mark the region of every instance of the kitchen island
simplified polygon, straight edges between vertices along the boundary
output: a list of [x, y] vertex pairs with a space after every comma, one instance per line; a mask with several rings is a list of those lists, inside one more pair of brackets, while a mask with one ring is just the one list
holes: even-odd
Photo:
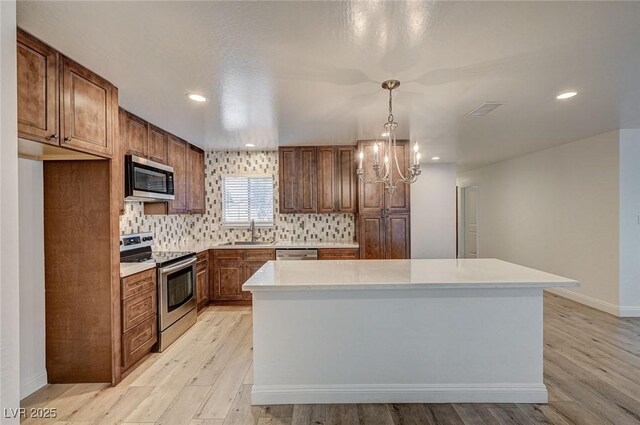
[[254, 378], [252, 404], [406, 402], [436, 403], [445, 402], [547, 403], [547, 391], [543, 381], [543, 289], [550, 287], [576, 287], [577, 281], [494, 259], [446, 259], [442, 260], [388, 260], [268, 262], [244, 284], [243, 289], [253, 293]]

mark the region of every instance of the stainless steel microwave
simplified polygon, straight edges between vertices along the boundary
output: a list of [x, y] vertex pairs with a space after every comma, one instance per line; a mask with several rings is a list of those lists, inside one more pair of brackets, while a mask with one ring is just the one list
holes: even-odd
[[125, 155], [125, 199], [135, 201], [165, 201], [174, 199], [174, 171], [172, 167], [140, 157], [132, 155]]

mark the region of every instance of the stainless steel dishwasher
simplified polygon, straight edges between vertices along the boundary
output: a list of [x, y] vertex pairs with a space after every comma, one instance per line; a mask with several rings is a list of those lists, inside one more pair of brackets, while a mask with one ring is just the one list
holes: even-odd
[[276, 260], [279, 261], [304, 260], [318, 260], [318, 249], [276, 249]]

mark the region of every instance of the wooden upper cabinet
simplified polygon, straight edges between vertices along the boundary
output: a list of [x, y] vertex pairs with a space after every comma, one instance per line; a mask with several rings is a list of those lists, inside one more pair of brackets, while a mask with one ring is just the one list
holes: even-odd
[[279, 149], [279, 213], [297, 213], [297, 174], [297, 148], [291, 147], [284, 147]]
[[[362, 214], [375, 214], [383, 212], [385, 208], [385, 191], [383, 185], [379, 183], [365, 183], [359, 180], [358, 199], [358, 212]], [[358, 142], [358, 152], [363, 151], [363, 162], [364, 176], [367, 180], [371, 180], [375, 177], [373, 169], [374, 159], [374, 141]]]
[[339, 212], [352, 213], [356, 212], [355, 159], [355, 150], [353, 146], [313, 146], [311, 147], [285, 147], [279, 149], [280, 213], [328, 213]]
[[190, 145], [187, 154], [187, 167], [189, 179], [188, 184], [189, 188], [188, 207], [189, 212], [194, 213], [205, 213], [205, 175], [204, 152], [200, 149]]
[[188, 212], [187, 197], [187, 183], [188, 179], [187, 172], [187, 158], [188, 144], [175, 136], [169, 134], [168, 139], [168, 159], [169, 165], [173, 167], [174, 171], [174, 200], [168, 202], [168, 214], [176, 214]]
[[58, 85], [58, 72], [59, 54], [50, 47], [18, 29], [17, 36], [17, 78], [18, 136], [22, 138], [55, 145], [59, 145], [59, 132], [58, 111], [59, 106]]
[[117, 104], [117, 91], [114, 86], [104, 79], [68, 58], [63, 57], [63, 63], [61, 89], [60, 128], [61, 145], [85, 152], [107, 157], [111, 157], [113, 150], [114, 120], [115, 116], [113, 104]]
[[[387, 212], [391, 214], [400, 213], [410, 213], [410, 186], [406, 184], [399, 184], [393, 195], [388, 194], [385, 190]], [[408, 169], [410, 161], [410, 145], [408, 141], [398, 141], [396, 148], [398, 163], [403, 175], [407, 177], [409, 173]], [[393, 166], [393, 173], [394, 179], [400, 178], [398, 172], [397, 167]]]
[[[394, 194], [390, 195], [384, 188], [383, 184], [379, 183], [365, 183], [359, 180], [358, 203], [358, 212], [362, 214], [374, 214], [383, 212], [390, 213], [410, 213], [410, 189], [408, 185], [402, 183], [398, 185]], [[360, 141], [358, 144], [358, 151], [364, 152], [363, 165], [366, 180], [370, 180], [374, 178], [373, 166], [374, 160], [374, 141]], [[396, 151], [398, 155], [398, 162], [404, 176], [406, 177], [409, 173], [408, 168], [410, 157], [410, 149], [408, 141], [397, 141]], [[392, 171], [394, 179], [398, 179], [399, 175], [395, 164], [392, 160]]]
[[168, 161], [168, 156], [167, 135], [165, 131], [148, 123], [148, 134], [147, 155], [150, 160], [166, 164]]
[[318, 205], [318, 213], [330, 213], [336, 211], [336, 180], [337, 176], [336, 161], [336, 148], [329, 146], [317, 147], [318, 164], [317, 169], [317, 178], [318, 185], [317, 189]]
[[298, 165], [299, 169], [298, 190], [298, 211], [302, 213], [314, 213], [318, 212], [317, 193], [317, 151], [316, 147], [299, 147], [299, 158]]
[[124, 115], [120, 114], [124, 119], [124, 124], [123, 128], [124, 132], [122, 138], [126, 147], [126, 153], [146, 158], [148, 154], [148, 140], [147, 122], [144, 120], [124, 110]]
[[354, 146], [338, 146], [336, 149], [336, 199], [337, 203], [336, 208], [337, 212], [350, 213], [356, 213], [356, 151]]

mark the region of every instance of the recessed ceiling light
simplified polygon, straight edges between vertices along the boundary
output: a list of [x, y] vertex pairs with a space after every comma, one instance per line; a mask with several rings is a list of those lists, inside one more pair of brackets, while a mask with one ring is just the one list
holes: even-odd
[[187, 97], [191, 100], [197, 102], [201, 102], [199, 103], [205, 102], [208, 100], [206, 96], [196, 93], [187, 93]]
[[577, 95], [577, 92], [573, 91], [567, 91], [569, 92], [564, 92], [560, 94], [556, 97], [556, 99], [561, 100], [568, 99], [573, 97]]
[[433, 161], [437, 161], [441, 159], [440, 158], [439, 156], [435, 156], [431, 158]]
[[245, 144], [245, 147], [251, 148], [255, 147], [255, 144], [250, 143], [246, 143], [248, 144]]

